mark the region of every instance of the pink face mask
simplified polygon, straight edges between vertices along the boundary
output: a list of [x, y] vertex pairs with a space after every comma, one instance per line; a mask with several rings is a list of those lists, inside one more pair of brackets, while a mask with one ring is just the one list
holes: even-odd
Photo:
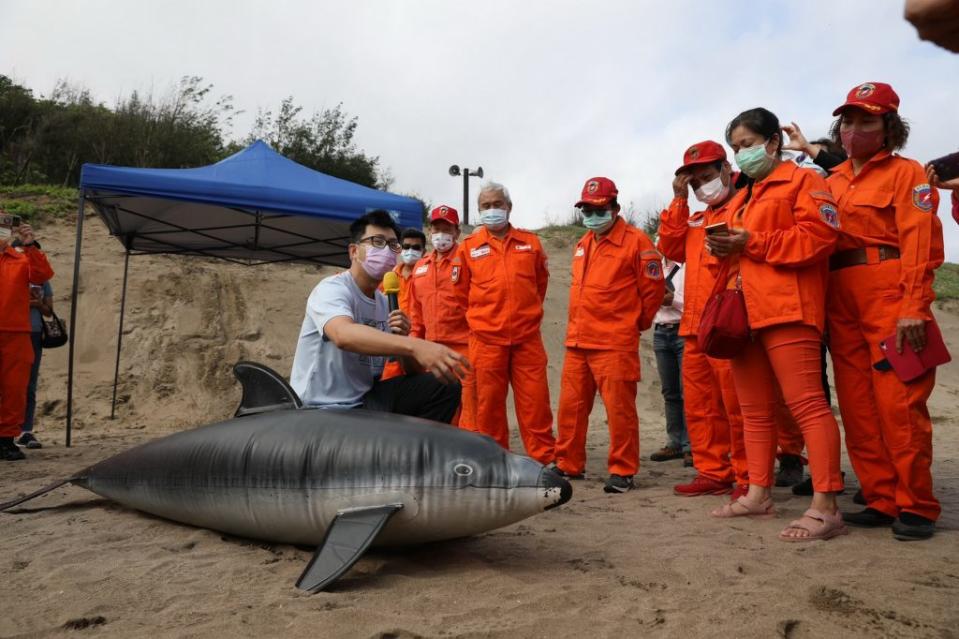
[[366, 258], [361, 264], [365, 272], [373, 279], [378, 281], [382, 279], [384, 275], [395, 267], [396, 263], [396, 255], [388, 246], [380, 248], [368, 246], [366, 250]]
[[842, 144], [849, 157], [858, 158], [867, 158], [873, 155], [883, 147], [885, 135], [884, 131], [880, 130], [869, 132], [851, 131], [841, 132], [841, 138]]

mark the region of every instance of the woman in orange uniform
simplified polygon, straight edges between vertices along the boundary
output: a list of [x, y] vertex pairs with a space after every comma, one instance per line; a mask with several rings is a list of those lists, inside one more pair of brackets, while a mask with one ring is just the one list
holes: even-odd
[[894, 154], [906, 143], [909, 128], [898, 114], [899, 98], [888, 84], [869, 82], [851, 89], [844, 104], [833, 112], [839, 116], [832, 128], [833, 138], [842, 142], [850, 159], [836, 168], [827, 182], [839, 205], [842, 227], [836, 253], [830, 258], [830, 289], [827, 307], [836, 386], [849, 456], [859, 479], [867, 506], [863, 511], [844, 515], [849, 524], [866, 526], [893, 526], [894, 537], [903, 540], [931, 538], [941, 507], [934, 496], [930, 468], [932, 457], [932, 427], [926, 404], [935, 383], [935, 369], [906, 384], [888, 366], [878, 343], [894, 334], [900, 351], [906, 341], [916, 352], [925, 346], [927, 323], [933, 320], [932, 310], [934, 270], [943, 262], [943, 231], [937, 215], [938, 197], [920, 163]]
[[786, 404], [802, 431], [807, 446], [815, 491], [810, 508], [779, 534], [784, 542], [828, 539], [848, 532], [837, 509], [836, 493], [841, 490], [839, 429], [823, 394], [820, 377], [820, 344], [824, 321], [827, 259], [834, 247], [838, 232], [837, 207], [822, 177], [781, 158], [782, 136], [777, 116], [765, 109], [756, 107], [735, 117], [727, 128], [727, 142], [736, 152], [736, 163], [751, 180], [730, 205], [729, 233], [707, 236], [708, 247], [716, 257], [738, 261], [738, 272], [753, 339], [731, 363], [742, 414], [750, 483], [747, 494], [713, 512], [716, 517], [772, 515], [773, 462], [777, 446], [776, 410], [778, 381]]

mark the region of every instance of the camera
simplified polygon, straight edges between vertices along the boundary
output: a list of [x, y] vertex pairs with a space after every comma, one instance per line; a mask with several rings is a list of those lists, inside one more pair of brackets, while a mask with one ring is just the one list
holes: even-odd
[[21, 222], [21, 216], [2, 214], [4, 215], [0, 215], [0, 226], [11, 228], [15, 228], [20, 226]]

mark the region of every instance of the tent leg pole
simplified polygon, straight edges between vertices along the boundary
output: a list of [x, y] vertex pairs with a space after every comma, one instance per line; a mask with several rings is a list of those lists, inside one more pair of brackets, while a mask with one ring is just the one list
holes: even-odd
[[128, 271], [130, 252], [128, 248], [125, 252], [124, 267], [121, 301], [120, 315], [118, 332], [114, 379], [112, 396], [110, 420], [115, 419], [116, 400], [122, 343], [122, 337], [124, 325], [125, 310], [128, 276]]
[[77, 329], [77, 309], [83, 227], [85, 202], [85, 192], [81, 189], [79, 193], [78, 204], [74, 267], [71, 297], [68, 366], [65, 446], [70, 448], [71, 444], [73, 410], [73, 392], [75, 344]]

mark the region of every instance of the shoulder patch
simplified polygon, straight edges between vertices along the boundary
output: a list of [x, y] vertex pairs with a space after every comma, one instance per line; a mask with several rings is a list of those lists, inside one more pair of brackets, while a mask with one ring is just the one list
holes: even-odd
[[645, 271], [645, 276], [650, 279], [655, 280], [661, 280], [663, 276], [662, 271], [661, 263], [657, 260], [658, 261], [650, 261], [646, 264]]
[[834, 228], [839, 229], [840, 225], [838, 211], [835, 205], [831, 203], [822, 203], [819, 208], [820, 215], [824, 222]]
[[931, 187], [927, 182], [916, 186], [913, 190], [912, 195], [913, 204], [920, 210], [926, 212], [932, 211], [933, 207], [933, 196]]
[[454, 284], [458, 283], [460, 272], [461, 267], [458, 265], [454, 265], [451, 269], [451, 280]]

